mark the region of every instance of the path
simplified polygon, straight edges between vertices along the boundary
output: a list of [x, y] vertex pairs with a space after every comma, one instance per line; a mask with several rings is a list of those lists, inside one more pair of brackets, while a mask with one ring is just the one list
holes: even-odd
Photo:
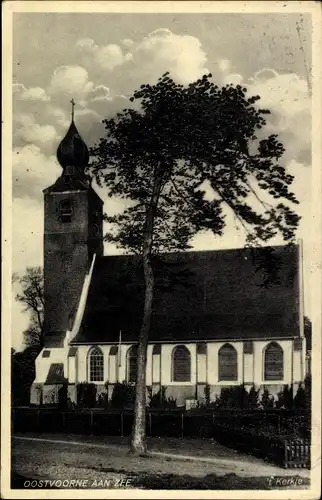
[[18, 435], [13, 438], [12, 468], [18, 473], [26, 477], [37, 478], [50, 478], [61, 479], [72, 478], [76, 479], [89, 477], [99, 479], [124, 476], [128, 474], [142, 474], [146, 473], [157, 474], [187, 475], [198, 478], [211, 474], [222, 476], [226, 474], [234, 474], [243, 478], [255, 478], [277, 476], [281, 477], [299, 476], [304, 479], [309, 478], [309, 471], [302, 469], [291, 470], [280, 468], [253, 457], [236, 453], [216, 443], [209, 446], [209, 442], [203, 444], [207, 449], [202, 451], [202, 440], [186, 440], [186, 447], [190, 445], [190, 450], [185, 451], [182, 440], [170, 440], [167, 449], [165, 443], [160, 440], [149, 440], [149, 458], [139, 458], [129, 455], [126, 440], [115, 439], [99, 436], [79, 436], [47, 435]]

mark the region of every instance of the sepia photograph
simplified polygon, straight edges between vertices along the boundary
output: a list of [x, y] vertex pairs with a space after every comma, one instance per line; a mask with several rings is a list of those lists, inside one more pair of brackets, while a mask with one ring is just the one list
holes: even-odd
[[321, 10], [316, 2], [5, 2], [4, 133], [5, 160], [3, 171], [3, 308], [6, 312], [2, 330], [2, 434], [9, 442], [2, 441], [2, 498], [129, 498], [167, 497], [198, 498], [320, 498], [321, 293], [321, 129], [320, 110]]

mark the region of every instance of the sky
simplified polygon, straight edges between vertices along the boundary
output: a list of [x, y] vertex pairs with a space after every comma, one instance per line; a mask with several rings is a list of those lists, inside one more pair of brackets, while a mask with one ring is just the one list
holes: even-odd
[[[242, 83], [247, 88], [249, 95], [261, 95], [260, 107], [271, 109], [271, 114], [267, 120], [267, 134], [277, 133], [286, 150], [281, 162], [295, 178], [293, 189], [300, 203], [298, 211], [302, 218], [297, 236], [304, 241], [305, 291], [305, 311], [310, 314], [310, 300], [308, 286], [312, 254], [311, 215], [311, 106], [310, 91], [311, 47], [311, 20], [309, 14], [173, 14], [15, 13], [13, 17], [13, 156], [12, 161], [13, 183], [13, 272], [23, 274], [27, 266], [43, 266], [43, 189], [51, 185], [60, 174], [61, 169], [56, 159], [56, 150], [70, 123], [71, 97], [76, 101], [75, 120], [78, 129], [88, 146], [92, 145], [105, 133], [102, 121], [128, 106], [130, 94], [143, 83], [153, 83], [167, 70], [178, 83], [187, 84], [209, 72], [217, 85]], [[194, 238], [193, 246], [195, 250], [240, 247], [244, 244], [244, 233], [231, 217], [224, 236], [215, 238], [212, 234], [202, 233]], [[12, 345], [21, 348], [22, 332], [28, 325], [28, 316], [13, 299], [12, 304]], [[108, 193], [100, 188], [99, 193], [105, 203], [105, 212], [111, 215], [122, 210], [122, 201], [108, 198]], [[105, 254], [114, 254], [120, 252], [109, 243], [105, 248]], [[13, 295], [18, 291], [14, 285]]]

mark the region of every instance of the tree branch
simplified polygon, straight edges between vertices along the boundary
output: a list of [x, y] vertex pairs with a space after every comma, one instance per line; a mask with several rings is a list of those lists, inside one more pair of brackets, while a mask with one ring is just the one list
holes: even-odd
[[178, 188], [175, 183], [173, 179], [171, 177], [170, 180], [175, 189], [178, 194], [186, 203], [194, 208], [196, 208], [195, 204], [184, 196]]
[[222, 193], [219, 189], [217, 185], [212, 181], [211, 182], [211, 186], [214, 187], [218, 194], [222, 199], [228, 206], [232, 211], [233, 213], [237, 218], [247, 233], [248, 235], [252, 235], [251, 231], [249, 229], [242, 218], [239, 215], [232, 203], [226, 199]]
[[274, 206], [267, 202], [265, 202], [262, 200], [261, 199], [256, 192], [252, 187], [248, 180], [245, 181], [245, 182], [248, 187], [256, 198], [261, 204], [265, 209], [270, 208], [274, 208]]

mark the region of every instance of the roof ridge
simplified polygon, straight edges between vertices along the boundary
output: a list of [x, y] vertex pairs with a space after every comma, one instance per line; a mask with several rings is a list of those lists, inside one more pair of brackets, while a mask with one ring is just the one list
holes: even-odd
[[[166, 252], [158, 255], [160, 256], [183, 255], [203, 254], [226, 252], [248, 251], [253, 250], [263, 250], [268, 248], [277, 249], [295, 247], [299, 245], [296, 243], [293, 244], [268, 245], [260, 247], [249, 247], [225, 248], [214, 249], [194, 250], [190, 250]], [[136, 257], [139, 258], [143, 256], [140, 254], [131, 254], [114, 254], [104, 255], [97, 258], [100, 260], [106, 258]]]

